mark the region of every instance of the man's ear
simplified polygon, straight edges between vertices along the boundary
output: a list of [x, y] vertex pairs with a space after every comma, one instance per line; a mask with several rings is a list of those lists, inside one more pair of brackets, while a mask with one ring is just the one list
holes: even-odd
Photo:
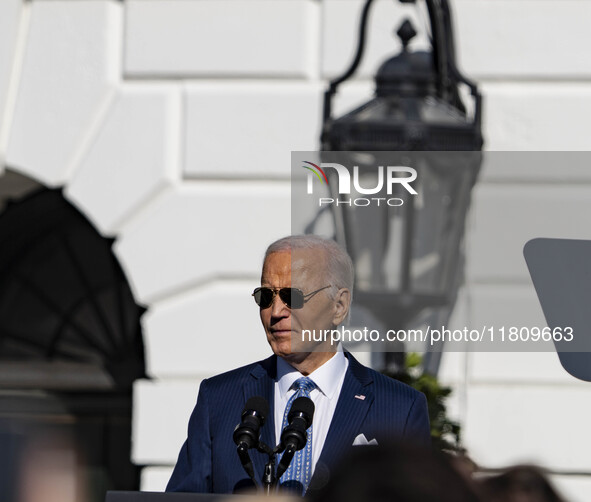
[[335, 309], [333, 319], [333, 325], [336, 326], [340, 325], [346, 318], [349, 312], [351, 300], [351, 295], [349, 289], [345, 288], [340, 288], [335, 296]]

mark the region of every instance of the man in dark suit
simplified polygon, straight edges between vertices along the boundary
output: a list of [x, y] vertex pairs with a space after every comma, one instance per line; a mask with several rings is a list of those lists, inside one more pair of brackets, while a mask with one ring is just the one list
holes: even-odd
[[[268, 359], [204, 380], [201, 384], [196, 406], [189, 421], [188, 436], [167, 487], [167, 491], [231, 493], [253, 485], [240, 463], [232, 435], [246, 402], [252, 396], [263, 396], [270, 404], [269, 416], [261, 432], [261, 440], [272, 447], [277, 444], [293, 400], [297, 397], [311, 397], [316, 407], [306, 446], [295, 455], [290, 468], [280, 480], [281, 485], [296, 487], [298, 493], [322, 487], [328, 480], [337, 461], [352, 445], [379, 444], [393, 438], [427, 446], [431, 441], [425, 396], [405, 385], [363, 366], [348, 353], [342, 352], [329, 336], [323, 339], [309, 334], [330, 332], [347, 320], [353, 287], [353, 268], [349, 255], [333, 241], [314, 236], [294, 236], [275, 241], [266, 251], [260, 286], [252, 293], [260, 309], [261, 320], [274, 355]], [[250, 450], [255, 470], [260, 479], [267, 457], [255, 450]]]

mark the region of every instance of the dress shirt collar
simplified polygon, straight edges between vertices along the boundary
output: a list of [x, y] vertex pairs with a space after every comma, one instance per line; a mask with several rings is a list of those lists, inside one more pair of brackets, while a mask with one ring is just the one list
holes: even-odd
[[[347, 369], [348, 365], [348, 361], [341, 349], [336, 351], [334, 356], [313, 372], [307, 377], [313, 380], [319, 390], [331, 400], [339, 388], [339, 383]], [[281, 396], [286, 396], [294, 382], [303, 375], [283, 359], [279, 357], [277, 359], [277, 379], [279, 390]]]

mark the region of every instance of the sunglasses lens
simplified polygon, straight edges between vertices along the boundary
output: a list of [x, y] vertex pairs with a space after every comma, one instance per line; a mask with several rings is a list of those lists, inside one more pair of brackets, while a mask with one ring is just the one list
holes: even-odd
[[292, 295], [291, 294], [291, 288], [283, 288], [279, 290], [279, 296], [282, 301], [287, 307], [291, 308]]
[[[261, 288], [258, 293], [259, 299], [257, 302], [261, 308], [265, 309], [271, 306], [271, 303], [273, 303], [273, 297], [275, 296], [272, 289], [268, 288]], [[255, 295], [255, 301], [257, 298], [256, 293]]]
[[[288, 308], [295, 309], [301, 309], [304, 305], [304, 296], [302, 291], [296, 288], [283, 288], [278, 291], [280, 299]], [[256, 303], [263, 309], [270, 307], [273, 302], [275, 294], [273, 289], [262, 287], [254, 289], [253, 296]]]
[[253, 294], [255, 301], [261, 308], [267, 308], [271, 305], [274, 295], [272, 290], [268, 288], [256, 288]]
[[280, 291], [280, 296], [286, 305], [292, 309], [299, 309], [303, 308], [304, 304], [304, 296], [302, 291], [296, 288], [285, 288]]
[[253, 296], [256, 303], [256, 304], [260, 306], [261, 300], [261, 293], [259, 288], [256, 288], [253, 292], [252, 296]]

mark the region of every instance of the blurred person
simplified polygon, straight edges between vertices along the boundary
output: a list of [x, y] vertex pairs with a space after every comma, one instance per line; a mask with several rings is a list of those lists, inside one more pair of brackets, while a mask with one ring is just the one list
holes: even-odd
[[335, 471], [328, 484], [312, 496], [312, 502], [482, 502], [472, 481], [458, 472], [451, 462], [449, 457], [441, 453], [407, 444], [387, 443], [374, 447], [370, 446], [360, 447], [351, 453]]
[[17, 495], [14, 502], [89, 502], [88, 491], [89, 487], [81, 463], [80, 455], [70, 437], [66, 434], [34, 433], [27, 438], [27, 444], [22, 453], [19, 464], [18, 484]]
[[487, 502], [565, 502], [552, 485], [547, 478], [546, 474], [540, 468], [530, 465], [521, 465], [507, 468], [503, 473], [481, 479], [479, 482], [484, 497]]
[[473, 476], [478, 472], [479, 468], [475, 461], [470, 457], [464, 447], [454, 451], [443, 450], [450, 463], [456, 470], [459, 473], [467, 480], [472, 480]]
[[[290, 467], [280, 481], [281, 485], [295, 487], [296, 493], [303, 494], [309, 486], [320, 486], [327, 480], [334, 465], [353, 445], [378, 444], [394, 436], [425, 445], [430, 445], [430, 430], [425, 396], [412, 388], [362, 365], [330, 338], [320, 339], [305, 336], [306, 330], [317, 333], [335, 329], [347, 319], [353, 291], [353, 265], [347, 253], [332, 240], [309, 235], [286, 237], [271, 244], [266, 250], [261, 277], [261, 287], [255, 289], [253, 296], [260, 309], [260, 318], [269, 344], [274, 354], [269, 358], [203, 381], [200, 387], [197, 403], [189, 421], [188, 437], [180, 453], [166, 491], [230, 493], [252, 485], [238, 458], [232, 434], [247, 400], [254, 396], [263, 396], [270, 404], [269, 416], [261, 431], [263, 441], [271, 447], [278, 443], [293, 399], [300, 396], [310, 397], [316, 408], [312, 425], [308, 431], [308, 443], [294, 457]], [[266, 456], [252, 448], [250, 452], [257, 476], [262, 475]], [[237, 322], [228, 311], [228, 321]]]

